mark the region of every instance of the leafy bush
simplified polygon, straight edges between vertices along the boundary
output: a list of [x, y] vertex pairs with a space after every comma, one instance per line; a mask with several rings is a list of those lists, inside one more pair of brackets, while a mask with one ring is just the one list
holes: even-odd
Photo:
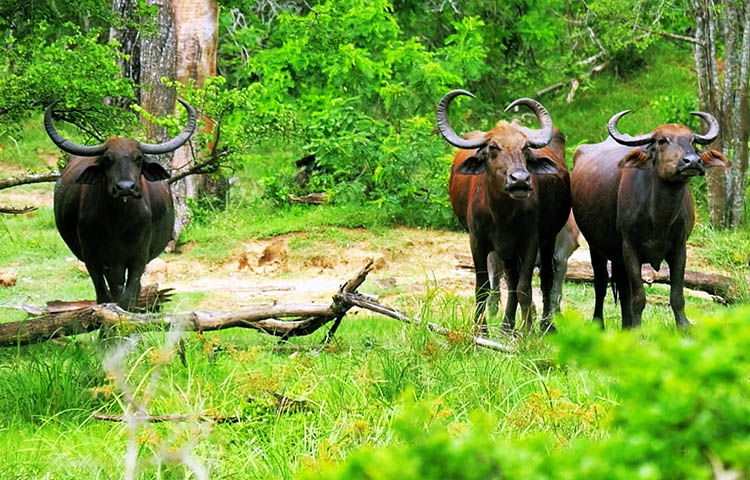
[[394, 426], [400, 435], [400, 443], [387, 447], [364, 449], [352, 455], [341, 465], [319, 466], [319, 470], [303, 472], [301, 478], [368, 479], [402, 478], [406, 479], [471, 478], [599, 478], [603, 479], [662, 478], [718, 478], [721, 473], [734, 472], [733, 478], [746, 478], [750, 471], [750, 326], [747, 322], [750, 309], [745, 307], [703, 320], [688, 332], [660, 331], [645, 339], [642, 332], [603, 332], [579, 319], [559, 319], [559, 335], [552, 340], [558, 345], [558, 361], [562, 369], [578, 363], [593, 375], [603, 373], [615, 379], [612, 388], [618, 401], [601, 420], [610, 432], [605, 439], [580, 439], [563, 447], [558, 439], [548, 434], [514, 439], [495, 439], [491, 433], [492, 419], [480, 419], [457, 436], [447, 433], [458, 426], [441, 423], [439, 413], [427, 403], [407, 408]]
[[[280, 203], [286, 202], [288, 193], [326, 192], [333, 202], [372, 205], [385, 210], [395, 221], [420, 225], [448, 226], [453, 222], [447, 203], [447, 176], [449, 168], [443, 157], [448, 148], [442, 140], [429, 134], [434, 127], [434, 106], [439, 96], [450, 88], [478, 79], [488, 70], [484, 63], [487, 52], [482, 39], [483, 22], [471, 16], [453, 22], [454, 33], [445, 39], [444, 47], [431, 50], [418, 38], [405, 36], [401, 31], [390, 2], [382, 0], [376, 2], [329, 0], [312, 7], [308, 14], [281, 13], [269, 31], [265, 47], [247, 60], [247, 78], [254, 80], [245, 84], [235, 73], [246, 67], [232, 63], [233, 80], [242, 88], [262, 89], [266, 95], [253, 99], [256, 110], [273, 101], [273, 108], [292, 113], [289, 141], [303, 147], [300, 156], [315, 154], [313, 174], [304, 185], [294, 183], [295, 169], [289, 164], [262, 181], [266, 197]], [[245, 21], [245, 29], [235, 27], [239, 13], [232, 13], [233, 43], [224, 47], [231, 52], [245, 41], [253, 41], [263, 29], [256, 20]], [[242, 19], [252, 18], [251, 12], [244, 12]]]
[[41, 22], [24, 38], [16, 38], [7, 32], [6, 47], [0, 55], [0, 89], [3, 93], [0, 103], [0, 134], [18, 133], [20, 120], [28, 117], [31, 112], [40, 111], [55, 100], [63, 100], [56, 108], [61, 117], [80, 126], [86, 135], [101, 142], [111, 135], [126, 132], [135, 125], [135, 117], [132, 112], [102, 104], [102, 99], [107, 96], [133, 98], [132, 80], [121, 78], [121, 71], [116, 62], [121, 55], [117, 50], [118, 44], [101, 42], [102, 30], [98, 29], [82, 32], [72, 23], [54, 26]]

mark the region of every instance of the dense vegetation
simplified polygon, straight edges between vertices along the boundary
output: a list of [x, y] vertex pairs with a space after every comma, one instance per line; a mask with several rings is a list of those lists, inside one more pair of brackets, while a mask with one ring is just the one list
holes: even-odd
[[[204, 464], [212, 478], [720, 478], [724, 475], [750, 476], [750, 358], [750, 331], [747, 306], [725, 307], [705, 298], [688, 297], [688, 315], [699, 325], [687, 333], [675, 333], [664, 287], [649, 287], [643, 330], [618, 333], [619, 305], [606, 299], [607, 334], [588, 325], [593, 299], [590, 286], [566, 285], [566, 317], [559, 320], [560, 334], [548, 339], [528, 336], [517, 341], [518, 354], [502, 355], [478, 349], [458, 338], [442, 339], [425, 330], [362, 315], [344, 323], [335, 342], [320, 351], [307, 349], [323, 336], [292, 340], [286, 349], [259, 334], [236, 331], [184, 335], [184, 361], [175, 356], [173, 332], [148, 333], [120, 351], [127, 332], [81, 335], [69, 340], [0, 350], [0, 478], [122, 478], [128, 460], [138, 460], [137, 478], [199, 478], [185, 464]], [[513, 99], [574, 78], [581, 84], [569, 103], [570, 83], [540, 97], [567, 138], [569, 163], [576, 144], [602, 140], [609, 116], [628, 107], [636, 112], [623, 120], [621, 129], [635, 133], [671, 121], [699, 127], [689, 112], [698, 106], [690, 46], [633, 30], [623, 16], [652, 20], [650, 13], [660, 11], [659, 25], [679, 33], [690, 28], [690, 20], [680, 2], [591, 0], [587, 2], [374, 1], [289, 1], [279, 10], [267, 2], [220, 1], [219, 76], [203, 86], [176, 85], [182, 95], [222, 124], [221, 148], [228, 148], [226, 175], [236, 178], [225, 210], [204, 199], [193, 203], [193, 222], [179, 240], [185, 251], [166, 256], [216, 264], [231, 262], [247, 240], [306, 230], [335, 255], [362, 237], [376, 248], [399, 249], [408, 241], [394, 225], [457, 229], [445, 188], [453, 152], [433, 130], [435, 102], [452, 87], [471, 89], [478, 99], [457, 101], [451, 119], [460, 130], [483, 129], [511, 116], [501, 111]], [[50, 168], [44, 156], [56, 153], [40, 128], [40, 112], [51, 101], [62, 97], [71, 133], [86, 141], [125, 131], [143, 135], [134, 113], [102, 102], [104, 96], [132, 99], [135, 85], [119, 76], [118, 45], [108, 42], [108, 28], [121, 22], [108, 1], [22, 2], [0, 0], [0, 33], [6, 48], [0, 52], [0, 171]], [[92, 297], [91, 281], [75, 267], [57, 232], [49, 205], [27, 215], [0, 218], [0, 268], [18, 272], [18, 284], [0, 291], [0, 322], [25, 319], [20, 304]], [[723, 271], [735, 279], [741, 303], [749, 303], [749, 230], [715, 230], [707, 224], [705, 182], [697, 178], [692, 185], [698, 204], [698, 222], [689, 243], [691, 261], [700, 268]], [[402, 292], [389, 298], [408, 312], [462, 332], [470, 332], [473, 298], [428, 281], [424, 292]], [[126, 426], [94, 420], [93, 413], [121, 414], [127, 407], [123, 382], [151, 413], [195, 413], [188, 422]], [[168, 311], [196, 309], [211, 292], [178, 292]], [[327, 205], [289, 205], [288, 193], [327, 192]], [[297, 181], [296, 159], [314, 153], [316, 169], [306, 182]], [[280, 409], [269, 391], [307, 400], [300, 409]], [[197, 420], [198, 414], [239, 415], [240, 423], [215, 425]], [[138, 27], [149, 36], [153, 7], [139, 1]], [[32, 199], [49, 197], [50, 185], [13, 189]], [[363, 291], [389, 292], [368, 281]], [[599, 74], [590, 68], [607, 63]]]

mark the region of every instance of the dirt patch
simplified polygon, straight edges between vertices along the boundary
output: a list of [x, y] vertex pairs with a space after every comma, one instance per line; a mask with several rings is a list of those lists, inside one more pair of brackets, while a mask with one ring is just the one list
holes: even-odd
[[274, 301], [294, 302], [329, 301], [342, 283], [353, 276], [370, 257], [375, 261], [375, 268], [362, 290], [386, 297], [421, 291], [428, 285], [443, 284], [458, 287], [462, 293], [473, 295], [473, 272], [456, 269], [455, 252], [468, 252], [468, 236], [462, 233], [402, 228], [388, 231], [386, 239], [363, 230], [343, 230], [349, 239], [342, 245], [340, 241], [316, 238], [311, 241], [308, 233], [297, 233], [246, 242], [233, 256], [220, 263], [210, 263], [179, 256], [165, 257], [166, 268], [161, 268], [159, 278], [148, 272], [143, 282], [157, 281], [180, 292], [211, 292], [210, 296], [200, 302], [200, 308], [216, 308], [226, 309], [247, 304]]
[[[210, 293], [199, 304], [199, 308], [225, 310], [256, 303], [278, 302], [329, 302], [342, 283], [353, 276], [369, 257], [375, 261], [375, 267], [361, 291], [378, 295], [387, 302], [437, 289], [444, 293], [470, 298], [474, 296], [474, 272], [457, 266], [469, 255], [468, 233], [398, 228], [379, 234], [359, 229], [344, 229], [336, 230], [343, 238], [330, 238], [308, 232], [294, 233], [261, 240], [247, 241], [229, 258], [217, 263], [210, 263], [181, 256], [166, 257], [156, 273], [147, 273], [146, 281], [156, 281], [179, 292], [203, 292]], [[582, 245], [570, 259], [586, 262], [590, 261], [587, 244], [581, 239]], [[537, 311], [541, 311], [541, 292], [536, 288], [533, 293]], [[190, 246], [183, 246], [186, 252]]]
[[34, 206], [38, 207], [43, 206], [51, 207], [53, 204], [53, 183], [42, 185], [19, 186], [0, 191], [0, 205], [5, 207], [20, 208], [28, 206]]

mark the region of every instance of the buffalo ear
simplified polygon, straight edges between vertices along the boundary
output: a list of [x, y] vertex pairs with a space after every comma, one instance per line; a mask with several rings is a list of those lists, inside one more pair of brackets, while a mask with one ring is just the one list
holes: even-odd
[[729, 168], [729, 162], [726, 156], [720, 152], [713, 150], [707, 150], [709, 151], [704, 151], [699, 154], [701, 159], [706, 167], [717, 167], [725, 169]]
[[564, 172], [552, 159], [545, 157], [531, 157], [526, 161], [528, 171], [533, 174], [558, 174]]
[[473, 175], [478, 175], [484, 173], [486, 168], [485, 154], [478, 152], [473, 155], [465, 159], [459, 166], [455, 171], [460, 174]]
[[169, 179], [170, 177], [169, 173], [159, 164], [157, 162], [149, 161], [144, 161], [142, 168], [142, 173], [147, 180], [152, 182]]
[[639, 148], [633, 150], [626, 155], [623, 159], [621, 159], [618, 165], [619, 168], [631, 168], [646, 169], [651, 168], [651, 164], [649, 155], [644, 151]]
[[79, 176], [76, 180], [76, 183], [81, 184], [96, 184], [105, 179], [104, 169], [101, 165], [95, 164], [94, 165], [88, 166]]

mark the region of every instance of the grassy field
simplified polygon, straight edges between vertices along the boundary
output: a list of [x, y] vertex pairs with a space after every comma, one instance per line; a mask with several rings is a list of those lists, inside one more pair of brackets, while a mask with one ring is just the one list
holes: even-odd
[[[155, 332], [140, 335], [135, 343], [116, 333], [81, 335], [44, 344], [0, 349], [0, 478], [120, 478], [135, 461], [138, 478], [199, 478], [203, 467], [215, 478], [293, 478], [302, 471], [339, 463], [361, 447], [398, 444], [396, 423], [409, 416], [411, 402], [416, 401], [428, 412], [428, 419], [456, 438], [469, 429], [478, 413], [494, 419], [490, 432], [492, 438], [510, 441], [546, 434], [560, 450], [613, 435], [609, 419], [620, 404], [611, 375], [601, 370], [559, 363], [556, 342], [532, 335], [515, 341], [502, 335], [493, 322], [492, 338], [516, 344], [517, 354], [507, 355], [480, 349], [463, 340], [436, 336], [423, 327], [407, 326], [385, 318], [362, 313], [346, 318], [333, 343], [318, 349], [324, 331], [279, 346], [276, 340], [255, 332], [236, 330], [208, 334]], [[238, 176], [227, 210], [208, 211], [181, 236], [181, 252], [164, 255], [168, 264], [192, 265], [196, 275], [222, 277], [249, 246], [288, 234], [287, 267], [267, 271], [268, 280], [303, 281], [326, 268], [321, 261], [348, 257], [354, 249], [385, 253], [388, 266], [412, 263], [413, 271], [376, 271], [361, 288], [410, 313], [462, 332], [470, 332], [473, 280], [449, 281], [450, 272], [440, 277], [440, 265], [427, 263], [434, 251], [422, 252], [427, 261], [413, 256], [426, 237], [434, 237], [433, 251], [449, 240], [468, 255], [468, 242], [460, 233], [394, 228], [378, 209], [352, 205], [274, 207], [258, 200], [259, 178], [273, 171], [274, 163], [293, 161], [290, 153], [276, 151], [272, 161], [258, 155]], [[47, 300], [92, 298], [93, 288], [56, 232], [50, 202], [51, 184], [13, 189], [13, 202], [29, 201], [42, 206], [31, 214], [0, 218], [0, 271], [16, 273], [16, 286], [0, 289], [0, 322], [23, 320], [22, 304], [43, 305]], [[571, 145], [602, 139], [607, 118], [628, 107], [637, 112], [633, 123], [623, 122], [623, 130], [649, 129], [665, 120], [655, 98], [676, 98], [693, 85], [685, 54], [658, 52], [649, 67], [625, 78], [606, 72], [582, 89], [570, 106], [561, 96], [544, 100]], [[747, 283], [750, 236], [747, 229], [731, 232], [715, 231], [700, 220], [691, 238], [691, 268], [723, 272], [736, 278], [741, 304], [750, 301]], [[47, 139], [35, 133], [17, 142], [5, 141], [0, 162], [6, 167], [41, 168], [52, 163]], [[629, 337], [676, 336], [665, 286], [648, 287], [643, 329]], [[196, 419], [132, 426], [93, 419], [95, 413], [121, 414], [128, 406], [122, 391], [130, 392], [150, 414], [193, 414]], [[590, 317], [593, 300], [592, 286], [568, 284], [565, 293], [566, 317]], [[167, 311], [204, 308], [218, 291], [178, 291]], [[687, 314], [696, 321], [728, 309], [704, 297], [688, 296]], [[608, 330], [618, 330], [619, 307], [608, 297], [605, 312]], [[241, 416], [242, 422], [217, 425], [196, 420], [199, 415]], [[274, 393], [302, 401], [297, 408], [279, 408]], [[170, 348], [179, 333], [184, 338], [184, 362]], [[307, 271], [296, 271], [295, 265], [308, 265]], [[198, 465], [190, 475], [186, 464]]]

